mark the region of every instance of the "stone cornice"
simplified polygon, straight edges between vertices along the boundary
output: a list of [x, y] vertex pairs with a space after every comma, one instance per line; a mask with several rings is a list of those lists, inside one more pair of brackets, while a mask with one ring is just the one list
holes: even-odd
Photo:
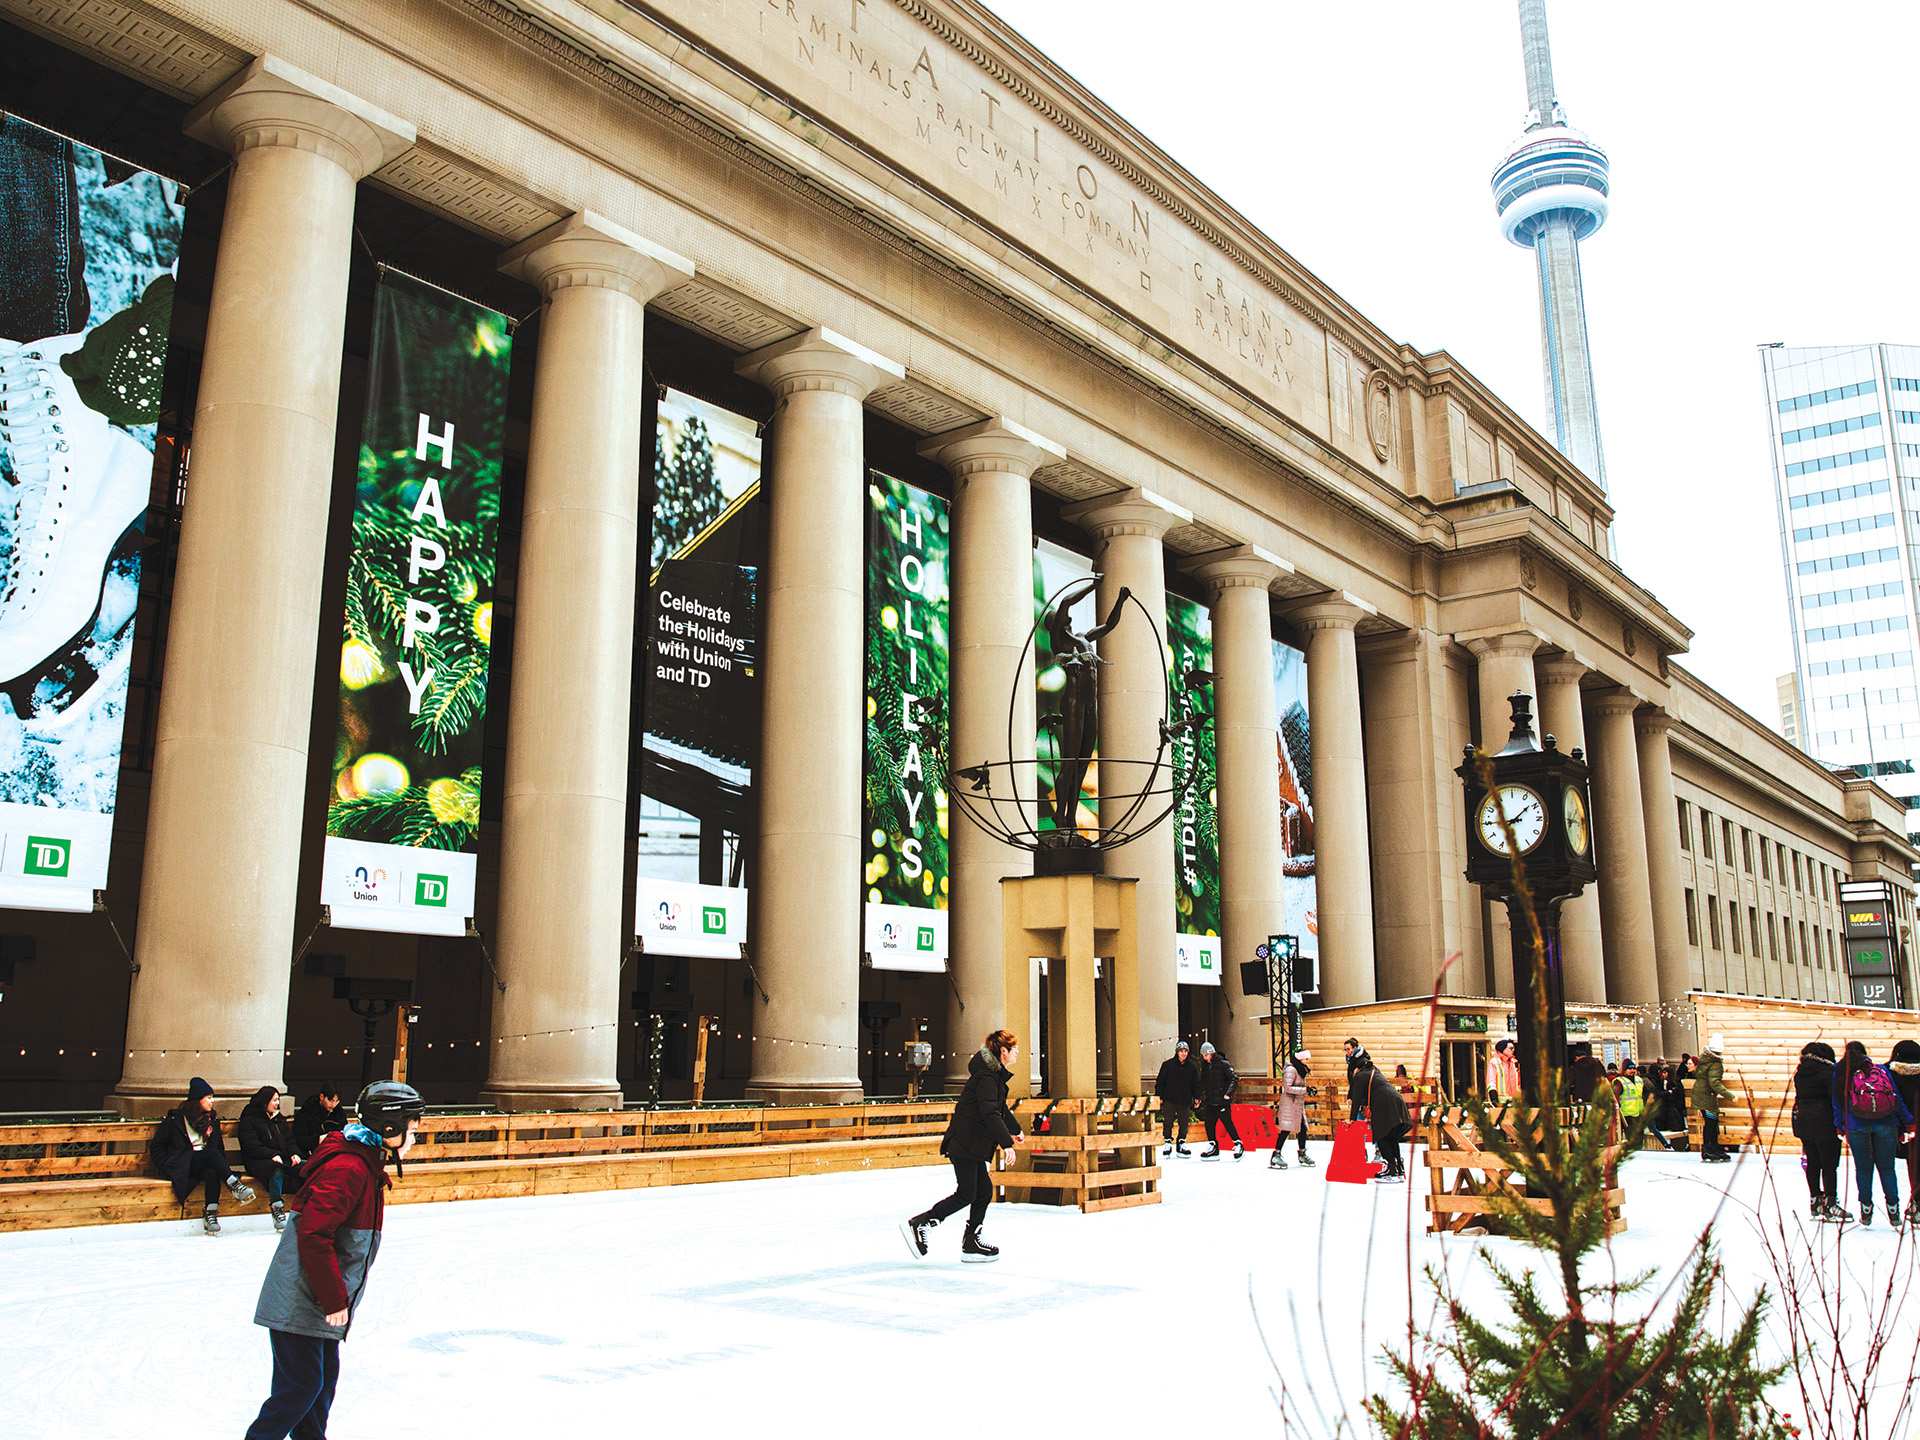
[[693, 278], [693, 263], [593, 212], [580, 210], [503, 254], [499, 268], [530, 282], [549, 300], [560, 290], [579, 287], [619, 290], [644, 304], [663, 291]]
[[190, 137], [239, 155], [256, 148], [283, 147], [315, 153], [337, 164], [357, 181], [405, 153], [417, 140], [411, 124], [272, 55], [258, 56], [192, 110], [183, 127]]
[[957, 479], [981, 473], [1012, 474], [1029, 481], [1039, 467], [1066, 459], [1066, 448], [1005, 417], [993, 417], [930, 437], [917, 447], [920, 455], [942, 465]]
[[878, 385], [905, 377], [904, 367], [851, 340], [823, 327], [817, 327], [742, 357], [736, 366], [737, 372], [766, 386], [781, 400], [794, 393], [827, 392], [862, 400]]

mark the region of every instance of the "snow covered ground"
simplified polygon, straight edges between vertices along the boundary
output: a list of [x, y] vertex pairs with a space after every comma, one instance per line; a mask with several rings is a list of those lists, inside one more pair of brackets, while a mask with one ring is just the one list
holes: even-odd
[[[1425, 1316], [1421, 1267], [1442, 1257], [1484, 1297], [1477, 1245], [1519, 1259], [1510, 1241], [1405, 1237], [1423, 1224], [1424, 1170], [1406, 1187], [1327, 1185], [1323, 1170], [1270, 1172], [1262, 1156], [1169, 1164], [1164, 1205], [1101, 1215], [995, 1205], [985, 1232], [1005, 1253], [997, 1265], [958, 1264], [959, 1220], [936, 1230], [934, 1259], [914, 1264], [894, 1226], [943, 1191], [944, 1170], [918, 1169], [536, 1199], [390, 1207], [384, 1248], [350, 1340], [330, 1433], [338, 1440], [688, 1432], [720, 1436], [896, 1433], [939, 1440], [1073, 1421], [1076, 1433], [1136, 1436], [1203, 1425], [1210, 1434], [1331, 1436], [1369, 1388], [1384, 1381], [1377, 1356], [1406, 1327], [1409, 1272]], [[275, 1236], [261, 1217], [230, 1221], [217, 1240], [176, 1222], [0, 1236], [0, 1432], [11, 1439], [241, 1434], [266, 1391], [269, 1347], [250, 1315]], [[1773, 1281], [1752, 1214], [1763, 1193], [1761, 1161], [1706, 1169], [1694, 1157], [1640, 1156], [1626, 1169], [1630, 1231], [1613, 1248], [1620, 1270], [1677, 1265], [1728, 1187], [1721, 1234], [1737, 1291]], [[1851, 1232], [1818, 1262], [1879, 1294], [1891, 1272], [1914, 1273], [1914, 1246], [1881, 1228]], [[1772, 1161], [1782, 1199], [1804, 1203], [1797, 1158]], [[1284, 1426], [1263, 1333], [1289, 1391]], [[1909, 1338], [1920, 1323], [1920, 1292], [1899, 1324]], [[1782, 1407], [1804, 1413], [1796, 1390], [1781, 1392]]]

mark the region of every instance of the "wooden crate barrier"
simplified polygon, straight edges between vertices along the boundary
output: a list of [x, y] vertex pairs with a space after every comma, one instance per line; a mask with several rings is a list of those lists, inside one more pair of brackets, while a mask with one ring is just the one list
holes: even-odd
[[[1160, 1139], [1157, 1104], [1151, 1096], [1125, 1096], [1099, 1099], [1023, 1100], [1015, 1107], [1028, 1136], [1012, 1156], [1010, 1167], [994, 1174], [1000, 1197], [1011, 1202], [1076, 1206], [1084, 1214], [1162, 1202], [1157, 1149]], [[1049, 1133], [1036, 1133], [1037, 1120], [1045, 1114]]]
[[[1546, 1200], [1528, 1198], [1512, 1179], [1512, 1168], [1481, 1147], [1479, 1134], [1461, 1107], [1433, 1105], [1427, 1112], [1424, 1135], [1430, 1182], [1427, 1204], [1430, 1232], [1458, 1232], [1472, 1225], [1498, 1226], [1499, 1218], [1493, 1199], [1498, 1195], [1544, 1213], [1550, 1208]], [[1622, 1233], [1627, 1227], [1624, 1215], [1624, 1192], [1618, 1185], [1617, 1164], [1620, 1148], [1617, 1144], [1604, 1150], [1610, 1234]], [[1579, 1124], [1579, 1113], [1570, 1109], [1563, 1117], [1562, 1124]]]

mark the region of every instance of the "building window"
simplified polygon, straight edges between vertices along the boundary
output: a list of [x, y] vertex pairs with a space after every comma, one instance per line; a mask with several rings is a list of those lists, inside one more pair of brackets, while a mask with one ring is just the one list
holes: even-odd
[[[1782, 444], [1792, 444], [1870, 428], [1879, 428], [1882, 422], [1878, 412], [1865, 415], [1858, 415], [1782, 432]], [[1903, 419], [1914, 412], [1896, 412], [1897, 418]], [[1920, 415], [1916, 415], [1916, 423], [1920, 423]]]
[[1794, 541], [1805, 541], [1829, 538], [1837, 535], [1857, 533], [1892, 527], [1896, 519], [1891, 513], [1855, 517], [1843, 520], [1798, 527], [1793, 532]]
[[[1838, 400], [1877, 393], [1877, 382], [1871, 379], [1784, 399], [1777, 402], [1777, 408], [1780, 413], [1789, 413]], [[1898, 379], [1894, 381], [1895, 388], [1908, 388]]]
[[1762, 836], [1759, 843], [1759, 852], [1761, 876], [1766, 880], [1771, 880], [1772, 876], [1769, 855], [1769, 844]]
[[1746, 827], [1742, 827], [1740, 832], [1743, 867], [1746, 873], [1752, 874], [1754, 870], [1752, 844], [1752, 833]]
[[1790, 509], [1812, 508], [1825, 504], [1877, 494], [1890, 493], [1890, 484], [1886, 479], [1825, 488], [1793, 496], [1789, 500]]
[[1881, 582], [1876, 584], [1848, 587], [1806, 595], [1802, 601], [1802, 609], [1822, 608], [1833, 605], [1887, 597], [1900, 596], [1903, 592], [1900, 582]]
[[1698, 923], [1695, 892], [1690, 888], [1684, 891], [1685, 910], [1689, 945], [1695, 947], [1699, 945]]
[[1728, 901], [1729, 934], [1732, 952], [1737, 955], [1743, 953], [1742, 948], [1739, 906], [1736, 901]]
[[1700, 811], [1700, 825], [1701, 855], [1708, 860], [1712, 860], [1714, 856], [1713, 818], [1703, 807]]
[[1802, 876], [1802, 860], [1799, 852], [1794, 852], [1792, 857], [1793, 883], [1796, 891], [1803, 891]]
[[1884, 444], [1809, 460], [1790, 463], [1785, 467], [1787, 478], [1841, 468], [1885, 458], [1886, 452]]
[[[1730, 868], [1733, 864], [1734, 852], [1734, 828], [1730, 820], [1723, 819], [1723, 853], [1724, 861]], [[1747, 868], [1751, 870], [1750, 863]]]
[[1829, 969], [1839, 970], [1839, 953], [1836, 933], [1830, 926], [1826, 932], [1827, 940], [1827, 948]]
[[1803, 919], [1797, 922], [1800, 948], [1800, 962], [1804, 967], [1812, 964], [1808, 949], [1807, 926]]
[[1776, 872], [1780, 885], [1785, 886], [1787, 879], [1787, 855], [1783, 843], [1775, 841]]
[[1684, 850], [1692, 850], [1692, 846], [1689, 807], [1685, 799], [1676, 800], [1680, 846]]
[[1842, 674], [1910, 667], [1912, 663], [1912, 653], [1889, 652], [1876, 655], [1851, 657], [1837, 660], [1812, 662], [1808, 665], [1808, 675], [1817, 677], [1833, 674]]
[[1722, 939], [1718, 905], [1712, 896], [1707, 896], [1706, 909], [1711, 947], [1718, 952], [1722, 947]]
[[[1855, 637], [1862, 635], [1905, 631], [1908, 627], [1907, 617], [1899, 615], [1834, 625], [1808, 627], [1803, 632], [1805, 640], [1812, 643]], [[1920, 518], [1916, 518], [1916, 525], [1920, 527]]]
[[[1761, 930], [1757, 906], [1748, 906], [1748, 933], [1751, 949], [1755, 959], [1762, 959], [1761, 942]], [[1777, 963], [1777, 948], [1774, 952], [1774, 958]]]
[[1796, 566], [1797, 574], [1804, 575], [1835, 571], [1894, 561], [1899, 555], [1897, 546], [1831, 556], [1799, 562]]

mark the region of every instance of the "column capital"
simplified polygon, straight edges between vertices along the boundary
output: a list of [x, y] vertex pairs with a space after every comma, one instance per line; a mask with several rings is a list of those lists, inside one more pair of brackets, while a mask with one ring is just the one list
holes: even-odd
[[920, 455], [946, 467], [957, 479], [977, 473], [1013, 474], [1029, 481], [1038, 467], [1065, 459], [1066, 448], [1001, 415], [928, 437], [917, 448]]
[[1505, 634], [1472, 638], [1464, 642], [1469, 650], [1478, 658], [1484, 659], [1492, 656], [1523, 659], [1531, 658], [1542, 643], [1540, 637], [1527, 631], [1518, 631]]
[[1295, 573], [1295, 566], [1281, 557], [1250, 543], [1198, 556], [1185, 567], [1193, 574], [1208, 582], [1216, 602], [1225, 591], [1243, 588], [1267, 591], [1280, 576]]
[[1535, 671], [1542, 685], [1579, 684], [1584, 677], [1593, 670], [1593, 666], [1576, 654], [1563, 652], [1552, 656], [1536, 660]]
[[1633, 715], [1642, 703], [1642, 698], [1625, 688], [1614, 688], [1594, 693], [1591, 702], [1596, 713], [1604, 716]]
[[548, 301], [560, 290], [577, 287], [612, 289], [628, 295], [644, 305], [656, 295], [692, 277], [695, 269], [690, 261], [592, 211], [583, 209], [570, 215], [508, 250], [502, 257], [498, 268], [536, 286]]
[[1288, 613], [1287, 619], [1305, 631], [1335, 630], [1353, 631], [1360, 622], [1378, 612], [1345, 591], [1339, 597], [1320, 600]]
[[321, 155], [345, 169], [356, 181], [384, 166], [414, 146], [417, 136], [413, 125], [273, 55], [262, 55], [191, 110], [183, 128], [190, 137], [237, 155], [258, 147], [287, 147]]
[[1193, 514], [1147, 489], [1135, 488], [1114, 495], [1101, 497], [1066, 507], [1061, 512], [1063, 517], [1102, 540], [1124, 535], [1163, 538], [1168, 531], [1193, 520]]
[[889, 381], [904, 380], [904, 367], [831, 330], [819, 326], [741, 357], [735, 371], [771, 389], [779, 400], [795, 393], [812, 391], [835, 393], [863, 401], [872, 390]]
[[1635, 711], [1635, 727], [1637, 735], [1646, 738], [1666, 735], [1674, 724], [1673, 716], [1655, 706], [1647, 706]]

